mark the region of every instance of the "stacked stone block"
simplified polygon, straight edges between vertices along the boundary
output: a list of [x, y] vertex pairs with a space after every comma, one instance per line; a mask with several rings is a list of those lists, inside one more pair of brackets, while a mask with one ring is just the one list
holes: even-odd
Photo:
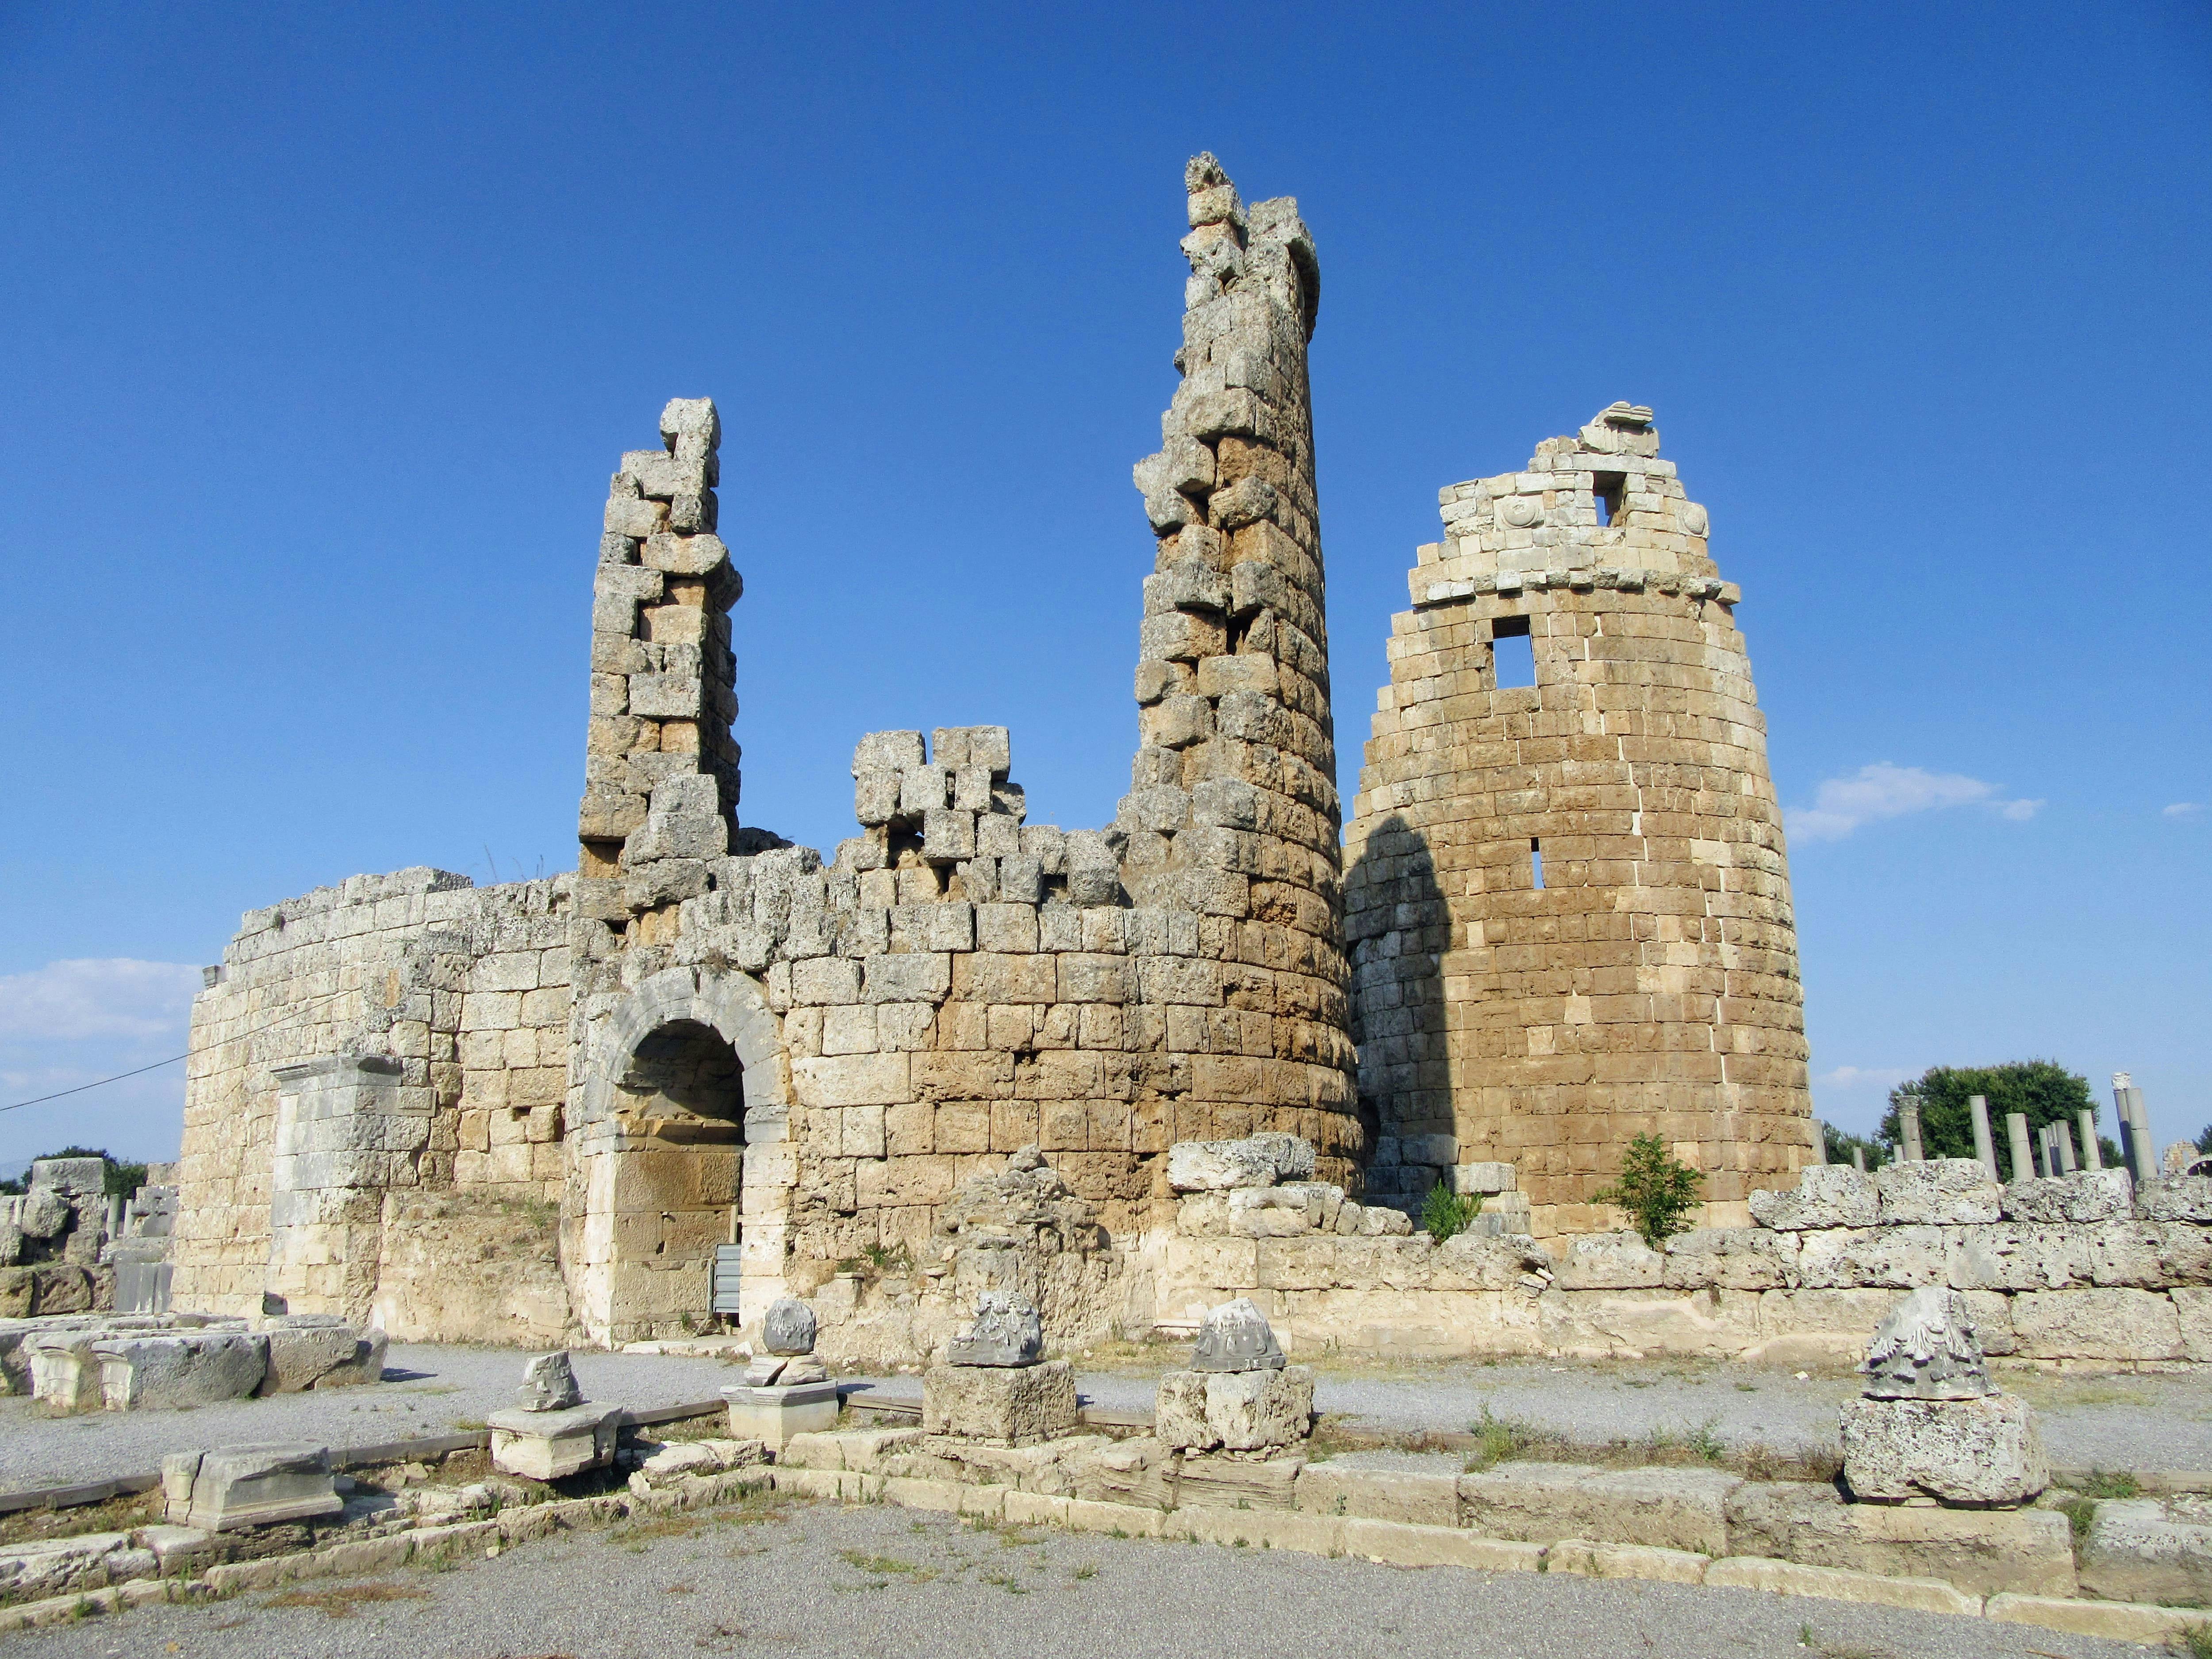
[[[1189, 279], [1177, 367], [1183, 377], [1162, 421], [1163, 448], [1134, 469], [1158, 548], [1147, 580], [1136, 684], [1141, 741], [1117, 818], [1124, 884], [1135, 902], [1194, 914], [1201, 933], [1195, 960], [1139, 961], [1146, 982], [1196, 976], [1218, 981], [1218, 1010], [1168, 1017], [1169, 1051], [1237, 1055], [1259, 1062], [1234, 1091], [1191, 1101], [1194, 1118], [1175, 1138], [1231, 1137], [1273, 1127], [1317, 1136], [1324, 1163], [1342, 1176], [1357, 1148], [1340, 913], [1341, 871], [1321, 544], [1306, 354], [1317, 313], [1320, 279], [1313, 245], [1291, 198], [1245, 205], [1214, 157], [1201, 155], [1187, 168]], [[1301, 1126], [1273, 1120], [1284, 1111], [1303, 1115]]]
[[[1547, 441], [1524, 470], [1441, 491], [1446, 540], [1421, 549], [1410, 578], [1413, 609], [1394, 618], [1390, 684], [1381, 692], [1347, 844], [1346, 907], [1363, 1093], [1381, 1116], [1380, 1185], [1409, 1205], [1455, 1166], [1512, 1164], [1540, 1235], [1612, 1224], [1592, 1195], [1613, 1178], [1631, 1136], [1654, 1132], [1705, 1174], [1711, 1219], [1741, 1222], [1749, 1192], [1782, 1183], [1819, 1157], [1807, 1083], [1802, 1001], [1781, 823], [1735, 604], [1707, 552], [1708, 518], [1661, 457], [1649, 410], [1617, 403], [1573, 436]], [[1498, 686], [1496, 640], [1525, 631], [1537, 665], [1534, 688]]]

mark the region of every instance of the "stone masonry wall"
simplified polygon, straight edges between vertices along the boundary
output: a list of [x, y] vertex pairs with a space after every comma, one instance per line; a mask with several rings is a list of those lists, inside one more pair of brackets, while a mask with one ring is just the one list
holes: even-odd
[[[1394, 618], [1390, 684], [1380, 694], [1347, 846], [1346, 915], [1364, 1091], [1382, 1121], [1370, 1187], [1409, 1206], [1456, 1166], [1512, 1165], [1540, 1236], [1615, 1224], [1593, 1200], [1634, 1133], [1654, 1131], [1705, 1175], [1709, 1220], [1742, 1222], [1748, 1195], [1820, 1159], [1807, 1083], [1802, 1000], [1782, 832], [1746, 650], [1732, 614], [1740, 596], [1710, 559], [1706, 509], [1687, 499], [1644, 410], [1615, 404], [1573, 437], [1547, 440], [1524, 470], [1441, 491], [1447, 541], [1422, 548], [1410, 578], [1413, 609]], [[1498, 688], [1493, 642], [1521, 630], [1531, 635], [1536, 685]]]
[[1547, 1242], [1474, 1231], [1439, 1244], [1422, 1231], [1382, 1233], [1367, 1210], [1324, 1182], [1195, 1192], [1182, 1198], [1174, 1233], [1157, 1252], [1158, 1324], [1176, 1332], [1200, 1309], [1249, 1295], [1294, 1347], [1437, 1357], [1518, 1354], [1605, 1358], [1691, 1355], [1782, 1364], [1856, 1359], [1874, 1328], [1905, 1291], [1945, 1284], [1966, 1295], [1988, 1353], [2044, 1364], [2155, 1368], [2212, 1361], [2212, 1178], [2173, 1178], [2137, 1196], [2120, 1170], [1999, 1185], [1971, 1159], [1890, 1165], [1869, 1177], [1845, 1165], [1808, 1169], [1796, 1190], [1761, 1192], [1753, 1201], [1759, 1224], [1681, 1233], [1655, 1252], [1634, 1232], [1589, 1234]]

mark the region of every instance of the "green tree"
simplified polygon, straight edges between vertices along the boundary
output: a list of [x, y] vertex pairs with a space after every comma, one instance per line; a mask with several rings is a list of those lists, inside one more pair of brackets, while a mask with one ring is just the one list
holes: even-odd
[[1593, 1194], [1596, 1201], [1613, 1205], [1629, 1212], [1637, 1230], [1653, 1249], [1660, 1249], [1668, 1237], [1685, 1230], [1686, 1212], [1700, 1201], [1704, 1176], [1677, 1158], [1656, 1134], [1644, 1133], [1632, 1137], [1624, 1156], [1621, 1172], [1617, 1182]]
[[1833, 1164], [1851, 1164], [1854, 1151], [1862, 1152], [1869, 1171], [1891, 1160], [1890, 1154], [1878, 1141], [1845, 1133], [1821, 1120], [1819, 1126], [1822, 1133], [1825, 1162]]
[[[2051, 1060], [2031, 1060], [1974, 1067], [1936, 1066], [1891, 1092], [1889, 1109], [1877, 1129], [1877, 1138], [1890, 1149], [1900, 1146], [1899, 1106], [1910, 1100], [1919, 1103], [1923, 1152], [1929, 1158], [1973, 1158], [1975, 1154], [1969, 1099], [1977, 1093], [1986, 1097], [2001, 1179], [2014, 1179], [2004, 1119], [2013, 1112], [2023, 1114], [2031, 1132], [2056, 1121], [2066, 1121], [2078, 1140], [2078, 1113], [2098, 1110], [2087, 1079]], [[2100, 1155], [2107, 1168], [2122, 1162], [2118, 1145], [2100, 1135]]]

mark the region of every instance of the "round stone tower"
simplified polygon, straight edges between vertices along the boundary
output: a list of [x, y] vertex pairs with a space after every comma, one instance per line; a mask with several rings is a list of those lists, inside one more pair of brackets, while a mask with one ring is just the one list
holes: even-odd
[[1346, 901], [1363, 1108], [1379, 1121], [1368, 1184], [1374, 1199], [1414, 1205], [1437, 1180], [1487, 1194], [1543, 1237], [1619, 1224], [1593, 1195], [1615, 1176], [1631, 1137], [1653, 1132], [1705, 1176], [1706, 1224], [1742, 1224], [1751, 1190], [1788, 1184], [1820, 1154], [1808, 1087], [1802, 1006], [1783, 834], [1733, 585], [1721, 580], [1708, 550], [1708, 518], [1661, 458], [1650, 410], [1616, 403], [1575, 435], [1545, 441], [1525, 470], [1443, 489], [1444, 542], [1420, 548], [1411, 580], [1413, 609], [1393, 619], [1390, 684], [1381, 691], [1346, 844]]

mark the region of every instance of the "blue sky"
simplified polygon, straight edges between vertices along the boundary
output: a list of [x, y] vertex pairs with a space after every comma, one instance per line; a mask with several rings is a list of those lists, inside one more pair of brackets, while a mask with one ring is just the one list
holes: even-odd
[[[2209, 524], [2203, 466], [2212, 22], [2200, 4], [1079, 9], [0, 6], [0, 1104], [177, 1052], [189, 994], [245, 909], [359, 872], [431, 862], [488, 879], [569, 867], [580, 778], [589, 583], [606, 476], [673, 395], [714, 395], [724, 413], [722, 525], [749, 587], [736, 616], [746, 820], [827, 848], [850, 829], [849, 751], [868, 729], [1003, 721], [1036, 820], [1100, 824], [1127, 782], [1138, 588], [1152, 546], [1127, 469], [1156, 443], [1181, 308], [1182, 162], [1211, 148], [1250, 198], [1295, 193], [1319, 243], [1324, 289], [1313, 368], [1340, 742], [1349, 796], [1389, 622], [1443, 483], [1507, 470], [1617, 397], [1650, 404], [1742, 604], [1791, 843], [1819, 1109], [1864, 1128], [1891, 1083], [1926, 1066], [2050, 1054], [2093, 1078], [2132, 1069], [2164, 1139], [2212, 1120]], [[155, 1157], [175, 1148], [175, 1069], [0, 1119], [0, 1164], [72, 1139]]]

